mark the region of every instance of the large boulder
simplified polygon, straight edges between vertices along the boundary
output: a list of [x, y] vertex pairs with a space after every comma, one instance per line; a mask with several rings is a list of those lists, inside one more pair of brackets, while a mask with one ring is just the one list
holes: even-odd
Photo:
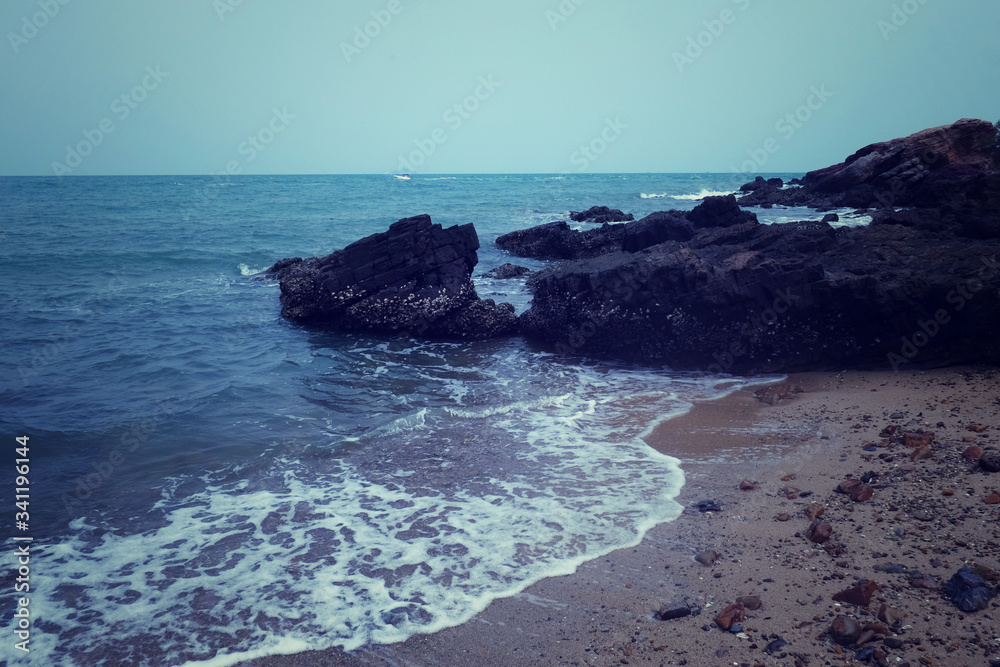
[[633, 214], [626, 214], [618, 209], [611, 209], [606, 206], [594, 206], [583, 212], [570, 212], [570, 219], [577, 222], [589, 222], [598, 224], [630, 221], [634, 220]]
[[280, 280], [282, 315], [295, 322], [342, 331], [390, 334], [413, 334], [431, 337], [482, 339], [511, 334], [516, 331], [516, 316], [512, 305], [479, 299], [471, 280], [471, 274], [478, 260], [479, 239], [472, 224], [444, 229], [424, 214], [394, 222], [387, 231], [369, 236], [329, 255], [318, 258], [281, 260], [268, 271], [270, 277]]
[[620, 249], [626, 226], [605, 224], [597, 228], [580, 231], [572, 229], [566, 221], [558, 221], [508, 233], [497, 238], [495, 245], [515, 256], [542, 259], [576, 259], [596, 256]]

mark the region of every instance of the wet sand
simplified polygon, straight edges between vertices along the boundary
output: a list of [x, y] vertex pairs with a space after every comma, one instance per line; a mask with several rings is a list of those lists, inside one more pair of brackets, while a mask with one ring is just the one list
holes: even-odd
[[[374, 646], [349, 654], [335, 650], [274, 657], [243, 663], [255, 667], [303, 667], [315, 665], [435, 666], [566, 665], [805, 665], [854, 664], [858, 652], [872, 664], [979, 666], [1000, 658], [1000, 596], [982, 610], [965, 614], [941, 593], [941, 588], [962, 565], [975, 565], [988, 577], [1000, 570], [1000, 505], [986, 503], [989, 493], [1000, 492], [1000, 474], [990, 474], [961, 454], [973, 444], [988, 455], [1000, 455], [1000, 372], [986, 368], [957, 368], [907, 373], [846, 372], [796, 375], [758, 400], [752, 388], [696, 405], [688, 414], [664, 422], [647, 437], [649, 445], [681, 459], [688, 480], [677, 501], [687, 508], [678, 520], [653, 528], [639, 545], [588, 562], [571, 575], [542, 580], [515, 597], [497, 600], [466, 624], [389, 646]], [[831, 621], [840, 615], [855, 618], [861, 628], [876, 622], [880, 606], [887, 605], [890, 623], [862, 645], [836, 643], [830, 633]], [[740, 596], [758, 596], [761, 608], [747, 611], [739, 634], [715, 626], [715, 616]], [[835, 602], [831, 597], [867, 579], [879, 585], [867, 607]], [[872, 471], [872, 497], [855, 502], [833, 489], [848, 477], [858, 478]], [[833, 534], [821, 545], [806, 538], [811, 503], [822, 507]], [[913, 460], [913, 439], [901, 442], [901, 432], [934, 431], [929, 447]], [[674, 620], [659, 621], [654, 613], [670, 603], [681, 603], [694, 613]], [[721, 511], [702, 512], [691, 506], [706, 499], [721, 504]], [[713, 565], [701, 564], [694, 557], [712, 549], [719, 555]], [[742, 481], [754, 482], [754, 490], [740, 490]]]

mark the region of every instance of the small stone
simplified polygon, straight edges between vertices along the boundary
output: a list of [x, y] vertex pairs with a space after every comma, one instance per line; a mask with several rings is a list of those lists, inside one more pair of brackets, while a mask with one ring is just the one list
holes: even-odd
[[786, 522], [790, 520], [792, 516], [787, 513], [781, 513], [777, 515], [776, 514], [775, 519], [781, 522]]
[[879, 587], [877, 583], [873, 581], [866, 581], [865, 583], [858, 585], [835, 594], [832, 598], [834, 601], [841, 602], [858, 606], [868, 606], [874, 593]]
[[737, 603], [744, 605], [745, 609], [753, 611], [758, 610], [762, 607], [762, 602], [759, 596], [742, 596], [736, 599]]
[[857, 645], [862, 645], [875, 638], [876, 634], [875, 632], [869, 629], [865, 629], [857, 641]]
[[827, 541], [832, 534], [832, 526], [830, 523], [816, 519], [807, 530], [806, 536], [812, 543], [821, 544]]
[[789, 643], [780, 636], [768, 644], [765, 650], [769, 653], [773, 653], [779, 651]]
[[719, 613], [715, 620], [716, 624], [722, 629], [728, 631], [735, 623], [739, 623], [745, 621], [745, 609], [743, 604], [737, 603], [728, 606]]
[[921, 446], [914, 450], [911, 454], [911, 460], [916, 461], [925, 460], [933, 458], [933, 451], [930, 446]]
[[899, 618], [899, 612], [895, 609], [885, 604], [882, 604], [879, 609], [877, 615], [878, 620], [889, 625], [894, 625]]
[[968, 612], [979, 611], [986, 608], [996, 593], [983, 578], [968, 567], [963, 567], [957, 571], [945, 586], [945, 595], [963, 611]]
[[719, 558], [719, 554], [714, 550], [706, 550], [696, 555], [694, 560], [706, 566], [712, 566]]
[[989, 427], [989, 426], [979, 423], [974, 423], [967, 426], [967, 430], [977, 433], [982, 433], [986, 431]]
[[785, 492], [787, 499], [796, 499], [801, 492], [801, 490], [795, 487], [786, 487]]
[[975, 442], [976, 438], [973, 436], [963, 436], [962, 438], [962, 442], [968, 443]]
[[985, 496], [983, 503], [990, 505], [1000, 504], [1000, 496], [997, 492], [993, 492]]
[[787, 482], [795, 479], [797, 475], [793, 474], [788, 474], [780, 478], [780, 481]]
[[984, 471], [995, 473], [1000, 471], [1000, 456], [994, 455], [989, 456], [984, 456], [979, 459], [979, 465]]
[[664, 605], [661, 609], [654, 613], [654, 617], [662, 621], [672, 620], [685, 617], [691, 615], [691, 610], [687, 603], [682, 601], [679, 601], [672, 604]]
[[862, 631], [861, 626], [855, 619], [847, 616], [837, 616], [832, 622], [829, 631], [835, 642], [844, 646], [852, 644], [860, 637]]
[[702, 500], [693, 504], [692, 507], [702, 512], [714, 512], [721, 511], [722, 509], [721, 505], [715, 501], [711, 500]]
[[869, 485], [865, 484], [861, 484], [852, 491], [850, 495], [851, 500], [855, 502], [863, 502], [870, 499], [873, 496], [874, 492], [873, 488]]
[[984, 451], [981, 446], [976, 445], [972, 445], [965, 450], [962, 455], [962, 458], [966, 460], [973, 460], [977, 461], [981, 459], [984, 455]]
[[885, 623], [881, 622], [875, 623], [870, 623], [866, 625], [864, 629], [867, 631], [871, 631], [877, 635], [887, 635], [889, 632], [889, 628]]
[[887, 647], [891, 649], [900, 649], [903, 645], [903, 641], [895, 637], [887, 637], [883, 640], [883, 644]]
[[805, 515], [811, 520], [813, 520], [825, 513], [825, 509], [822, 505], [815, 503], [811, 503], [804, 511]]
[[935, 437], [935, 432], [906, 432], [902, 434], [902, 441], [904, 446], [915, 448], [927, 446], [928, 447], [932, 445]]
[[845, 480], [839, 484], [836, 490], [841, 493], [848, 494], [852, 493], [855, 489], [863, 484], [859, 479], [852, 478]]
[[931, 575], [927, 575], [916, 573], [916, 576], [911, 577], [910, 584], [913, 587], [928, 590], [937, 590], [940, 588], [940, 584], [936, 578]]
[[944, 488], [943, 490], [942, 488], [942, 495], [947, 496], [952, 496], [954, 495], [954, 491], [952, 489], [948, 488]]
[[748, 480], [744, 480], [740, 483], [739, 487], [741, 491], [752, 491], [756, 488], [754, 483]]

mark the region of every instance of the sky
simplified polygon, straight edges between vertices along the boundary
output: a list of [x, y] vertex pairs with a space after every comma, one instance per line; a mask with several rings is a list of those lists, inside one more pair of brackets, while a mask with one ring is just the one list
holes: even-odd
[[968, 117], [1000, 119], [1000, 4], [994, 0], [709, 0], [502, 0], [4, 0], [0, 7], [0, 175], [215, 174], [678, 172], [802, 172], [840, 162], [860, 147]]

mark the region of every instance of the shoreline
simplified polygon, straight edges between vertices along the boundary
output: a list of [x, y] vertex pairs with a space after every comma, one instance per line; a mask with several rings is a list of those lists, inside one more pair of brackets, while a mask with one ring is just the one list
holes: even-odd
[[[969, 445], [979, 445], [989, 454], [999, 454], [996, 430], [1000, 425], [1000, 373], [991, 368], [958, 367], [906, 373], [856, 371], [791, 375], [783, 384], [787, 397], [771, 405], [753, 397], [762, 385], [745, 388], [720, 399], [698, 402], [688, 413], [659, 423], [645, 438], [650, 447], [679, 458], [687, 480], [676, 501], [686, 508], [678, 520], [654, 526], [639, 544], [586, 562], [573, 574], [541, 580], [513, 597], [497, 599], [467, 623], [392, 645], [372, 646], [348, 654], [337, 649], [270, 657], [238, 663], [247, 667], [309, 667], [313, 665], [797, 665], [851, 662], [856, 649], [871, 649], [872, 664], [986, 665], [1000, 657], [1000, 597], [983, 610], [966, 615], [937, 591], [963, 564], [972, 563], [1000, 572], [1000, 505], [986, 505], [984, 497], [1000, 488], [1000, 475], [987, 475], [961, 456]], [[844, 615], [871, 623], [884, 603], [900, 623], [859, 647], [837, 645], [828, 634], [833, 617]], [[911, 449], [879, 435], [890, 424], [904, 430], [932, 430], [936, 434], [929, 458], [911, 460]], [[712, 626], [717, 613], [741, 596], [757, 596], [763, 606], [748, 612], [739, 635]], [[863, 579], [876, 581], [880, 586], [867, 609], [834, 602], [831, 597]], [[857, 477], [876, 471], [872, 498], [856, 503], [832, 490], [848, 475]], [[802, 513], [813, 503], [823, 506], [834, 534], [821, 546], [804, 537], [811, 520]], [[653, 616], [664, 604], [681, 603], [698, 613], [666, 622]], [[723, 510], [701, 513], [690, 506], [701, 500], [715, 500]], [[693, 557], [711, 550], [719, 555], [713, 565], [703, 565]], [[965, 429], [974, 422], [989, 427], [979, 434]], [[753, 491], [739, 490], [742, 480], [756, 482]], [[863, 449], [866, 443], [877, 443], [874, 453]]]

